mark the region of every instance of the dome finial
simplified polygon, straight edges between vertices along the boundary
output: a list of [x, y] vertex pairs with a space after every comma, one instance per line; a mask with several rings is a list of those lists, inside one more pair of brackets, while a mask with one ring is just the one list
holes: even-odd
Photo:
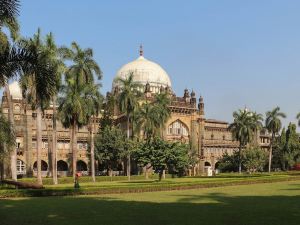
[[139, 52], [140, 56], [143, 56], [144, 52], [143, 51], [143, 45], [141, 43], [140, 48]]

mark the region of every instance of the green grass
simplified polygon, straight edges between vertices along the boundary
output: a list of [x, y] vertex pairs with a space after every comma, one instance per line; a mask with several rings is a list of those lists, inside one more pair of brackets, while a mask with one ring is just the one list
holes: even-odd
[[76, 225], [92, 225], [96, 224], [111, 225], [149, 225], [192, 225], [196, 224], [207, 225], [288, 225], [298, 225], [300, 220], [300, 181], [283, 182], [234, 186], [177, 191], [140, 193], [128, 194], [114, 194], [98, 196], [73, 196], [59, 197], [25, 198], [4, 199], [0, 200], [0, 225], [20, 224], [25, 225], [39, 224], [48, 225], [65, 225], [69, 224]]
[[80, 195], [106, 194], [117, 193], [148, 192], [174, 190], [190, 189], [223, 186], [242, 184], [246, 185], [256, 183], [265, 183], [296, 180], [300, 180], [300, 174], [294, 172], [292, 173], [284, 173], [266, 174], [268, 173], [259, 174], [245, 175], [227, 174], [214, 177], [197, 177], [169, 178], [159, 182], [155, 179], [143, 180], [138, 179], [129, 182], [124, 180], [116, 181], [100, 181], [93, 183], [88, 180], [90, 178], [85, 178], [85, 180], [80, 179], [80, 189], [74, 189], [72, 181], [68, 183], [64, 182], [57, 185], [45, 185], [45, 189], [39, 190], [17, 190], [5, 187], [0, 189], [0, 198], [9, 197], [27, 197], [50, 196]]

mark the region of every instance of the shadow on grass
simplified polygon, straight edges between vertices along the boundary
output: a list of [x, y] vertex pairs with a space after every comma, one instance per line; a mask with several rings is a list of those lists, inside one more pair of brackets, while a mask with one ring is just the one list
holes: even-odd
[[192, 225], [196, 224], [207, 225], [213, 225], [217, 224], [226, 225], [298, 225], [300, 220], [300, 195], [294, 196], [232, 196], [221, 193], [209, 193], [211, 194], [187, 195], [174, 195], [175, 198], [173, 202], [162, 203], [133, 201], [124, 201], [116, 198], [104, 197], [52, 197], [11, 200], [0, 200], [0, 221], [1, 225], [10, 225], [15, 224], [30, 225], [35, 224], [52, 225], [92, 225], [96, 224], [113, 225]]

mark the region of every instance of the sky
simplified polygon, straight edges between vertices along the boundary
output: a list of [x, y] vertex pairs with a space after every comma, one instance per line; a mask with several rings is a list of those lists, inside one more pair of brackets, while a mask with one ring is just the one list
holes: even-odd
[[137, 58], [140, 43], [144, 45], [144, 57], [160, 64], [168, 73], [172, 81], [172, 88], [178, 96], [183, 96], [184, 89], [194, 90], [199, 98], [200, 93], [204, 98], [206, 118], [210, 118], [232, 122], [232, 111], [246, 107], [265, 116], [265, 112], [277, 106], [289, 116], [284, 122], [285, 126], [289, 121], [296, 122], [295, 118], [300, 109], [300, 1], [286, 0], [277, 1], [257, 0], [248, 1], [232, 0], [190, 0], [186, 1], [178, 0], [112, 0], [108, 1], [100, 0], [87, 0], [83, 1], [65, 0], [21, 0], [21, 4], [19, 20], [21, 25], [21, 34], [26, 37], [32, 36], [40, 26], [43, 34], [53, 32], [58, 45], [69, 46], [72, 41], [76, 41], [82, 48], [91, 47], [94, 51], [94, 57], [103, 71], [103, 76], [101, 92], [104, 94], [111, 89], [112, 81], [118, 69], [123, 65]]

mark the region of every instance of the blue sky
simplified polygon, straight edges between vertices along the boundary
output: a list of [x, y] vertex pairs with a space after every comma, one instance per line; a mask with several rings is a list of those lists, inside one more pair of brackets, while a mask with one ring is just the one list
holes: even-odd
[[21, 32], [23, 36], [32, 36], [39, 26], [43, 33], [53, 32], [59, 45], [68, 45], [73, 41], [78, 42], [81, 47], [90, 47], [94, 49], [94, 57], [104, 72], [102, 94], [111, 89], [111, 84], [117, 70], [124, 64], [137, 58], [140, 42], [144, 45], [145, 57], [159, 63], [170, 75], [173, 85], [173, 89], [179, 97], [183, 94], [184, 88], [194, 89], [197, 95], [203, 95], [205, 102], [206, 117], [231, 121], [233, 111], [246, 105], [250, 109], [264, 114], [268, 110], [278, 105], [288, 116], [287, 121], [295, 121], [295, 116], [300, 109], [300, 1], [293, 0], [280, 1], [252, 0], [254, 1], [208, 0], [204, 1], [194, 0], [185, 1], [179, 0], [138, 0], [112, 0], [108, 1], [92, 0], [79, 1], [69, 0], [33, 0], [27, 1], [23, 0], [19, 18], [21, 25]]

